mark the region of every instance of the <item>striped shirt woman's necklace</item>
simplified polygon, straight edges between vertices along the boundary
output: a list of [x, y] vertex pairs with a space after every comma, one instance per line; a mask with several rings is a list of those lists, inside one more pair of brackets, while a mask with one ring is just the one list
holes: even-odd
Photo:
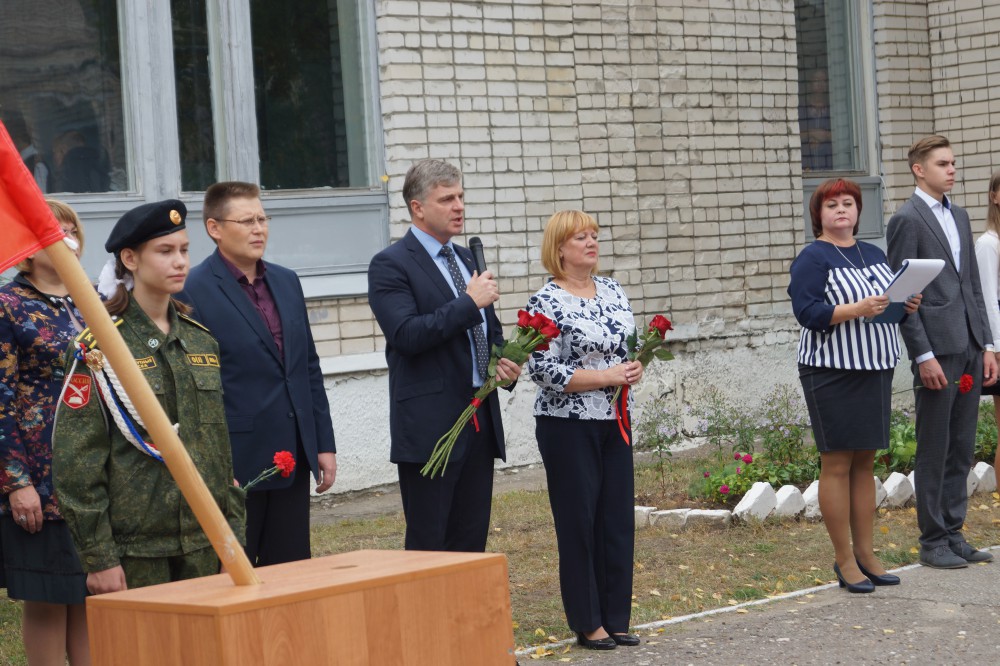
[[[862, 268], [858, 268], [842, 251], [839, 246], [831, 242], [831, 244], [837, 251], [855, 270], [862, 271]], [[857, 249], [860, 258], [863, 265], [863, 269], [868, 269], [867, 265], [865, 261], [859, 245], [855, 242], [855, 248]], [[865, 276], [869, 281], [874, 283], [876, 279], [874, 275], [867, 275]]]

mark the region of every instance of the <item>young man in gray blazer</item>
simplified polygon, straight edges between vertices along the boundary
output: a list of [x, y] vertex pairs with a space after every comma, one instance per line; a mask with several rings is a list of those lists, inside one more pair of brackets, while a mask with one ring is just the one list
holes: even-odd
[[[981, 288], [968, 214], [947, 197], [954, 184], [956, 170], [954, 154], [946, 137], [932, 136], [917, 141], [909, 150], [909, 163], [916, 181], [916, 192], [890, 219], [887, 231], [889, 265], [898, 270], [905, 258], [943, 258], [945, 269], [923, 291], [921, 310], [902, 321], [900, 329], [912, 362], [915, 389], [917, 449], [915, 467], [915, 486], [922, 564], [937, 568], [964, 568], [970, 562], [992, 561], [992, 555], [971, 547], [961, 533], [967, 510], [967, 477], [972, 466], [980, 389], [997, 381], [997, 365]], [[961, 394], [957, 383], [964, 373], [972, 376], [976, 384], [970, 393]]]

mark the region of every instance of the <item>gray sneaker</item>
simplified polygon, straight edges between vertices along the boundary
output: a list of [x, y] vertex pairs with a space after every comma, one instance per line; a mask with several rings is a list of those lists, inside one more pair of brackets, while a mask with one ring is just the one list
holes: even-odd
[[920, 555], [920, 562], [922, 565], [940, 569], [953, 569], [964, 568], [968, 566], [967, 560], [957, 555], [946, 544], [929, 549], [922, 549]]
[[962, 542], [950, 544], [950, 551], [970, 563], [991, 562], [993, 559], [993, 555], [987, 552], [978, 550], [973, 547], [963, 540]]

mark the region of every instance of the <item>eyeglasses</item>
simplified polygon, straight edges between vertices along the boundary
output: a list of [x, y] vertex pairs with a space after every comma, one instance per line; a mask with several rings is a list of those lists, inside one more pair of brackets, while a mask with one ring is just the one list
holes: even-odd
[[240, 219], [226, 219], [216, 218], [216, 221], [221, 222], [234, 222], [245, 228], [249, 229], [258, 224], [262, 227], [267, 227], [272, 218], [271, 216], [258, 216], [256, 217], [251, 217]]

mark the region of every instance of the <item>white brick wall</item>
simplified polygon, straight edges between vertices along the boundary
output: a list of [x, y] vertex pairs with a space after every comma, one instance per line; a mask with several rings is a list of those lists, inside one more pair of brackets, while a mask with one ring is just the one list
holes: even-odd
[[[662, 311], [675, 322], [678, 358], [668, 373], [653, 373], [646, 393], [673, 391], [678, 400], [695, 401], [702, 386], [721, 383], [749, 397], [776, 382], [795, 382], [794, 345], [798, 334], [786, 294], [788, 267], [803, 241], [794, 0], [377, 0], [381, 104], [389, 179], [391, 239], [399, 239], [409, 227], [400, 192], [405, 171], [414, 160], [434, 156], [456, 163], [465, 173], [468, 235], [480, 235], [489, 265], [499, 274], [502, 293], [499, 312], [506, 326], [546, 278], [538, 259], [542, 227], [554, 210], [581, 207], [597, 217], [602, 232], [602, 269], [623, 283], [641, 322]], [[955, 200], [969, 210], [976, 227], [982, 229], [985, 190], [1000, 144], [991, 129], [1000, 125], [1000, 3], [994, 0], [873, 0], [879, 172], [884, 177], [886, 217], [913, 192], [906, 149], [920, 136], [944, 132], [954, 144], [960, 168]], [[379, 353], [385, 345], [363, 297], [317, 302], [310, 313], [321, 356]], [[532, 459], [529, 384], [515, 407], [505, 407], [506, 424], [515, 462]], [[339, 416], [335, 427], [348, 438], [360, 434]], [[364, 443], [387, 435], [362, 427]], [[371, 394], [385, 397], [380, 385]]]

